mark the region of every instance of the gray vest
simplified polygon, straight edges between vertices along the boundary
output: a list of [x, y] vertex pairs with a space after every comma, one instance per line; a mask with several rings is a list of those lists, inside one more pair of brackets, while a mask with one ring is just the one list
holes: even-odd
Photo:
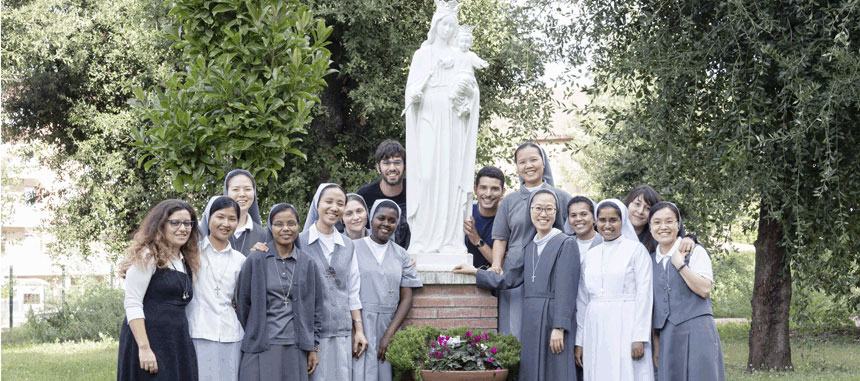
[[357, 258], [361, 279], [361, 288], [360, 295], [363, 311], [388, 314], [394, 314], [398, 306], [400, 295], [400, 286], [403, 275], [401, 260], [390, 247], [386, 249], [386, 253], [381, 264], [377, 262], [376, 258], [364, 239], [355, 241]]
[[322, 243], [318, 240], [309, 245], [309, 231], [304, 231], [299, 236], [300, 247], [317, 263], [317, 268], [323, 281], [324, 301], [322, 311], [322, 329], [320, 333], [320, 337], [350, 336], [352, 329], [352, 324], [348, 299], [349, 289], [348, 278], [350, 261], [354, 253], [354, 244], [347, 236], [343, 237], [345, 246], [336, 245], [331, 257], [331, 264], [326, 260], [323, 250]]
[[[656, 260], [656, 253], [651, 253], [653, 268], [653, 328], [662, 330], [667, 320], [676, 325], [696, 317], [704, 315], [713, 315], [710, 298], [702, 298], [691, 290], [669, 258], [665, 269]], [[690, 257], [685, 258], [688, 265]]]

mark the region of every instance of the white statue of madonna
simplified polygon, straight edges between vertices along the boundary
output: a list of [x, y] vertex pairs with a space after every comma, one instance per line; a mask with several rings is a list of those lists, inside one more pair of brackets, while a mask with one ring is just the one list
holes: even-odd
[[409, 254], [434, 254], [430, 264], [417, 257], [419, 269], [425, 269], [448, 270], [455, 265], [462, 263], [466, 250], [464, 242], [463, 222], [471, 213], [479, 112], [479, 92], [473, 69], [486, 67], [487, 63], [470, 51], [472, 40], [472, 27], [458, 28], [458, 11], [461, 5], [455, 1], [436, 0], [436, 8], [426, 40], [413, 55], [405, 92], [406, 143], [409, 186], [407, 190], [407, 218], [411, 233]]

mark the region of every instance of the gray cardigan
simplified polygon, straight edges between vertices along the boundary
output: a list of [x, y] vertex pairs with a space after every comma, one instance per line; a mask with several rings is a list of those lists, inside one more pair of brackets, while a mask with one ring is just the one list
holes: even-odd
[[[242, 351], [248, 353], [260, 353], [269, 348], [267, 328], [267, 300], [266, 296], [267, 272], [265, 267], [269, 257], [275, 256], [277, 252], [272, 241], [267, 242], [268, 252], [251, 251], [244, 263], [238, 279], [236, 294], [237, 302], [236, 314], [245, 331], [241, 347]], [[297, 261], [293, 276], [298, 276], [290, 294], [290, 301], [293, 305], [295, 315], [293, 320], [296, 331], [296, 342], [298, 347], [305, 351], [312, 351], [319, 343], [319, 337], [322, 326], [323, 282], [316, 268], [316, 263], [296, 245], [292, 254]]]

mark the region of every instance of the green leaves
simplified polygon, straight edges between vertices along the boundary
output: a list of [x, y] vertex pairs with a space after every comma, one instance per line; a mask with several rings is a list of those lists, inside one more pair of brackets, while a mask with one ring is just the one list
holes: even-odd
[[318, 94], [325, 84], [323, 77], [333, 72], [329, 67], [330, 53], [324, 46], [333, 29], [320, 20], [312, 23], [313, 15], [296, 1], [258, 0], [221, 0], [217, 2], [178, 1], [170, 12], [181, 32], [172, 46], [181, 51], [182, 60], [189, 64], [185, 71], [177, 72], [161, 87], [152, 87], [146, 95], [141, 89], [135, 91], [135, 112], [147, 123], [148, 129], [134, 138], [141, 157], [158, 163], [176, 176], [172, 184], [176, 190], [199, 190], [211, 178], [220, 178], [229, 168], [242, 167], [252, 172], [259, 184], [265, 185], [269, 178], [287, 165], [284, 157], [291, 154], [305, 159], [304, 153], [292, 146], [310, 123], [312, 107], [319, 102]]

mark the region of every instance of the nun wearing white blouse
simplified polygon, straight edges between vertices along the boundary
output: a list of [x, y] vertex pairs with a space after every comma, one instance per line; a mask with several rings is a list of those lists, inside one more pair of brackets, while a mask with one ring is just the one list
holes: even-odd
[[340, 185], [329, 183], [320, 184], [311, 203], [303, 231], [299, 236], [299, 246], [318, 264], [317, 268], [324, 283], [323, 288], [322, 328], [320, 332], [319, 347], [319, 361], [322, 365], [311, 375], [310, 380], [350, 380], [352, 373], [352, 358], [360, 358], [367, 347], [361, 316], [362, 305], [360, 299], [361, 280], [353, 242], [348, 236], [337, 231], [335, 226], [342, 218], [346, 202], [346, 194]]
[[687, 380], [722, 381], [726, 379], [720, 340], [713, 316], [710, 293], [713, 282], [713, 272], [710, 258], [703, 246], [696, 245], [689, 256], [679, 250], [684, 232], [679, 211], [672, 202], [659, 202], [650, 209], [649, 220], [650, 233], [658, 243], [653, 253], [654, 331], [654, 361], [658, 371], [658, 380]]
[[241, 355], [241, 343], [244, 333], [232, 305], [236, 285], [245, 257], [242, 253], [232, 248], [229, 241], [238, 224], [240, 208], [236, 201], [227, 196], [218, 196], [210, 198], [202, 217], [199, 229], [203, 238], [198, 245], [201, 255], [201, 266], [196, 280], [193, 284], [194, 297], [186, 308], [190, 334], [197, 354], [199, 378], [205, 380], [237, 380]]
[[596, 209], [596, 218], [598, 231], [604, 239], [603, 243], [589, 250], [583, 262], [577, 301], [576, 363], [583, 367], [585, 381], [653, 380], [654, 375], [650, 342], [652, 322], [653, 293], [652, 288], [652, 260], [645, 247], [641, 244], [629, 219], [625, 205], [616, 198], [600, 201]]
[[368, 344], [367, 353], [354, 361], [352, 372], [353, 381], [387, 381], [392, 379], [392, 367], [385, 357], [390, 340], [403, 323], [412, 306], [412, 289], [423, 287], [417, 271], [404, 249], [392, 240], [399, 221], [401, 210], [394, 201], [387, 199], [380, 199], [375, 201], [371, 211], [371, 235], [354, 241], [356, 254], [361, 275], [361, 285], [360, 294], [362, 306], [361, 316]]

